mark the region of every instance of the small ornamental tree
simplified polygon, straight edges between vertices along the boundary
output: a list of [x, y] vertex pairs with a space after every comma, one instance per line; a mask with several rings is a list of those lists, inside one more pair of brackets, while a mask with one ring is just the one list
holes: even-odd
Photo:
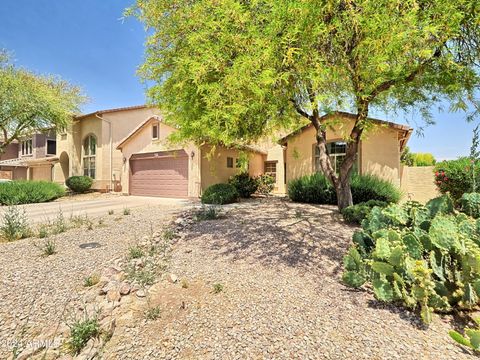
[[27, 70], [15, 66], [8, 62], [8, 57], [5, 51], [0, 51], [0, 155], [4, 152], [8, 145], [14, 141], [37, 132], [41, 132], [53, 128], [64, 128], [70, 123], [73, 114], [79, 112], [79, 107], [86, 99], [82, 94], [80, 89], [57, 77], [39, 75]]
[[[401, 110], [420, 109], [426, 120], [432, 122], [428, 109], [449, 101], [455, 109], [467, 109], [466, 101], [474, 99], [475, 89], [479, 82], [475, 67], [478, 60], [479, 14], [479, 0], [424, 0], [407, 2], [403, 0], [199, 0], [137, 0], [135, 6], [127, 11], [139, 17], [151, 32], [146, 45], [146, 60], [139, 72], [144, 80], [154, 82], [148, 93], [151, 102], [163, 109], [166, 119], [179, 128], [174, 138], [229, 145], [249, 143], [281, 127], [308, 121], [315, 127], [320, 167], [335, 190], [340, 210], [352, 204], [350, 177], [362, 136], [374, 126], [369, 117], [371, 108]], [[326, 132], [328, 126], [341, 122], [348, 126], [346, 154], [337, 174], [328, 155]], [[351, 111], [355, 116], [348, 121], [337, 114], [341, 110]]]

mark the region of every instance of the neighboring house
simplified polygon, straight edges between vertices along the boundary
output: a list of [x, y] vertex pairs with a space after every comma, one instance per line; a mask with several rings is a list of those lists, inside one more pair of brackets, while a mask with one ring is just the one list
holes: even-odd
[[[176, 197], [197, 197], [210, 185], [227, 181], [230, 176], [238, 173], [240, 160], [245, 155], [248, 159], [248, 172], [252, 177], [267, 173], [275, 177], [275, 193], [285, 193], [287, 184], [290, 180], [319, 170], [315, 142], [315, 132], [312, 126], [308, 125], [276, 142], [271, 139], [260, 142], [254, 146], [244, 147], [240, 150], [220, 146], [214, 147], [208, 144], [197, 146], [192, 143], [181, 145], [168, 143], [168, 136], [177, 130], [164, 123], [158, 110], [145, 105], [100, 111], [75, 117], [73, 124], [66, 132], [57, 134], [57, 146], [58, 162], [54, 167], [53, 181], [62, 182], [71, 175], [87, 175], [94, 179], [93, 189], [104, 191], [114, 191], [134, 195]], [[361, 142], [357, 166], [359, 173], [373, 173], [400, 185], [400, 154], [412, 131], [409, 127], [378, 120], [372, 120], [376, 125]], [[338, 122], [343, 125], [327, 131], [328, 146], [335, 164], [341, 161], [345, 148], [343, 140], [353, 124], [353, 115], [341, 113], [348, 121]]]
[[23, 138], [19, 141], [13, 143], [8, 146], [6, 151], [0, 159], [0, 177], [11, 179], [41, 180], [52, 181], [52, 171], [53, 165], [59, 160], [56, 156], [56, 136], [55, 131], [50, 130], [43, 133], [37, 133], [32, 136]]

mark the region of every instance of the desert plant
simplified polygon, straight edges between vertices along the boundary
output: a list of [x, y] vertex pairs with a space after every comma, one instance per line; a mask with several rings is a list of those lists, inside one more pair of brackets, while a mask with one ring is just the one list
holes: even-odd
[[65, 195], [65, 189], [60, 185], [55, 183], [44, 181], [28, 181], [18, 180], [20, 181], [0, 182], [0, 204], [5, 205], [14, 205], [34, 203], [40, 203], [54, 200]]
[[267, 195], [271, 194], [275, 187], [275, 181], [274, 177], [268, 174], [264, 174], [257, 177], [256, 180], [258, 184], [257, 191], [258, 194], [267, 196]]
[[48, 237], [49, 233], [49, 226], [45, 224], [41, 224], [38, 229], [38, 237], [40, 238], [44, 238]]
[[189, 286], [188, 281], [186, 279], [182, 279], [181, 282], [181, 286], [182, 288], [187, 289]]
[[12, 241], [25, 238], [30, 235], [30, 229], [28, 225], [27, 218], [25, 210], [20, 208], [16, 206], [9, 206], [3, 215], [2, 219], [2, 223], [0, 226], [0, 235], [4, 240], [8, 241]]
[[73, 215], [73, 213], [70, 217], [70, 223], [73, 227], [77, 228], [82, 226], [87, 223], [88, 223], [89, 219], [87, 214], [83, 215]]
[[202, 205], [202, 206], [195, 214], [197, 221], [212, 220], [218, 219], [220, 216], [220, 211], [217, 207], [213, 206], [208, 206]]
[[86, 287], [91, 287], [99, 283], [100, 279], [100, 276], [97, 274], [92, 274], [84, 278], [83, 286]]
[[114, 214], [114, 210], [112, 209], [108, 211], [108, 215], [113, 215]]
[[137, 246], [131, 246], [128, 250], [129, 254], [129, 256], [128, 254], [129, 259], [137, 259], [141, 258], [145, 255], [143, 250], [141, 247]]
[[480, 216], [480, 193], [466, 193], [464, 194], [463, 194], [459, 201], [461, 211], [466, 214], [474, 218], [479, 218]]
[[454, 330], [451, 330], [449, 333], [450, 337], [459, 344], [469, 348], [476, 351], [480, 351], [480, 318], [475, 318], [474, 320], [476, 324], [476, 328], [465, 328], [465, 336]]
[[127, 277], [128, 279], [137, 283], [142, 286], [152, 285], [155, 281], [156, 276], [153, 270], [147, 268], [141, 269], [137, 269], [133, 267], [129, 268], [131, 269], [127, 269]]
[[217, 294], [223, 291], [224, 289], [224, 285], [220, 283], [215, 283], [213, 286], [213, 293]]
[[84, 319], [75, 321], [74, 323], [70, 325], [70, 338], [68, 343], [72, 353], [77, 356], [85, 346], [90, 339], [94, 338], [99, 336], [100, 332], [100, 326], [97, 317], [91, 318], [85, 317]]
[[47, 239], [41, 246], [40, 248], [44, 256], [49, 256], [54, 254], [57, 252], [56, 249], [56, 245], [55, 241], [51, 239]]
[[462, 157], [455, 160], [448, 160], [437, 163], [435, 167], [435, 183], [439, 191], [443, 194], [449, 193], [456, 203], [457, 203], [464, 193], [469, 193], [473, 191], [472, 189], [476, 187], [476, 184], [480, 183], [480, 162], [472, 160], [468, 157]]
[[145, 309], [144, 315], [147, 320], [151, 320], [152, 321], [156, 320], [160, 317], [161, 313], [161, 309], [160, 306], [156, 306], [154, 307], [148, 307], [146, 311]]
[[455, 213], [452, 199], [445, 195], [430, 201], [424, 206], [417, 203], [408, 203], [401, 206], [393, 204], [385, 208], [375, 207], [362, 223], [362, 230], [355, 232], [353, 239], [354, 245], [344, 258], [345, 271], [343, 275], [344, 282], [349, 286], [360, 287], [366, 282], [371, 283], [376, 298], [385, 302], [399, 301], [409, 308], [419, 308], [422, 320], [426, 323], [430, 322], [434, 311], [447, 312], [457, 309], [470, 309], [478, 304], [480, 292], [480, 233], [476, 221], [464, 214]]
[[87, 176], [72, 176], [67, 179], [65, 183], [68, 188], [72, 191], [76, 193], [84, 193], [90, 189], [93, 183], [93, 179]]
[[342, 210], [342, 215], [346, 222], [354, 224], [360, 224], [370, 213], [373, 207], [377, 206], [384, 207], [388, 206], [388, 203], [382, 201], [374, 200], [369, 200], [369, 201], [350, 206]]
[[237, 191], [238, 195], [243, 198], [250, 198], [252, 194], [256, 192], [258, 188], [258, 184], [257, 180], [252, 177], [247, 173], [243, 172], [244, 173], [236, 174], [229, 178], [228, 183], [234, 187]]
[[123, 210], [123, 215], [129, 215], [131, 214], [131, 210], [127, 207], [126, 206]]
[[[287, 192], [292, 201], [300, 202], [322, 204], [337, 204], [336, 194], [333, 188], [326, 178], [320, 173], [310, 174], [288, 182]], [[402, 195], [400, 189], [388, 181], [382, 179], [374, 175], [360, 175], [354, 174], [351, 179], [351, 189], [354, 204], [375, 200], [391, 203], [397, 203], [400, 199]]]
[[231, 203], [236, 202], [239, 196], [239, 195], [235, 187], [229, 184], [220, 183], [220, 184], [211, 185], [205, 190], [201, 197], [202, 203], [207, 204], [214, 204], [219, 205]]
[[60, 208], [56, 218], [55, 219], [52, 224], [52, 232], [55, 234], [59, 234], [64, 232], [68, 230], [68, 227], [64, 217], [63, 213], [61, 209]]

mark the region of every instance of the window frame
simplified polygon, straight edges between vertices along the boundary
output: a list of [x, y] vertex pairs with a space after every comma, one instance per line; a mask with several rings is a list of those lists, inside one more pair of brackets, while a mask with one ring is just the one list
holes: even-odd
[[[46, 151], [46, 155], [56, 155], [57, 142], [56, 139], [46, 139], [46, 145], [45, 143]], [[54, 143], [55, 151], [53, 153], [49, 152], [49, 142], [52, 143]]]
[[[152, 140], [158, 140], [159, 138], [159, 124], [153, 124], [152, 127]], [[155, 134], [156, 132], [156, 136]]]
[[24, 156], [29, 156], [33, 155], [33, 139], [29, 139], [21, 141], [21, 155]]
[[[277, 170], [278, 161], [265, 161], [264, 164], [264, 174], [268, 175], [274, 178], [276, 184], [277, 181], [277, 177], [278, 169]], [[268, 166], [272, 166], [273, 165], [274, 167], [274, 171], [269, 171]]]
[[234, 159], [233, 157], [229, 157], [227, 156], [226, 164], [227, 168], [234, 168], [233, 162], [234, 164]]
[[[333, 140], [327, 142], [327, 146], [328, 156], [330, 157], [332, 165], [336, 174], [340, 173], [339, 172], [339, 168], [337, 166], [339, 158], [344, 158], [346, 155], [346, 142], [341, 140]], [[320, 156], [318, 147], [313, 143], [313, 160], [314, 172], [322, 172], [320, 165], [319, 158]], [[345, 146], [345, 152], [339, 152], [331, 151], [332, 144], [337, 144], [341, 144], [341, 146]], [[354, 171], [358, 171], [358, 154], [357, 154], [354, 165]]]
[[[88, 134], [84, 139], [82, 145], [82, 167], [84, 176], [88, 176], [95, 180], [96, 177], [96, 167], [97, 141], [97, 137], [92, 134]], [[92, 148], [92, 139], [94, 139], [94, 143]], [[91, 152], [93, 148], [93, 153]], [[87, 144], [88, 141], [88, 146]]]

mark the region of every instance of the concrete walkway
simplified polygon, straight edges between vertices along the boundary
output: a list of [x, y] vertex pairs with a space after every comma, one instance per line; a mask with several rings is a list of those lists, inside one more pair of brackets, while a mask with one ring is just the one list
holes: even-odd
[[[86, 215], [90, 217], [99, 217], [107, 215], [110, 210], [114, 210], [114, 214], [122, 215], [125, 208], [133, 210], [137, 208], [159, 207], [164, 207], [166, 213], [175, 211], [192, 203], [188, 200], [178, 199], [147, 197], [131, 196], [117, 196], [104, 199], [74, 200], [64, 200], [55, 202], [36, 204], [20, 205], [25, 211], [29, 220], [34, 223], [40, 223], [55, 219], [61, 210], [65, 218], [80, 215]], [[7, 209], [5, 205], [0, 208], [0, 218]]]

